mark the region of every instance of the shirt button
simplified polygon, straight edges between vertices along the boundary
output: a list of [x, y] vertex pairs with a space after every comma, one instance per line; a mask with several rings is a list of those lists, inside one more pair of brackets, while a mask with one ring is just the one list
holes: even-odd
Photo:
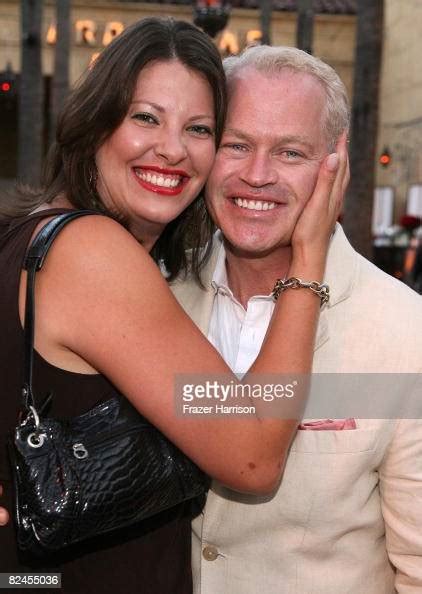
[[213, 561], [217, 559], [219, 552], [218, 554], [218, 550], [215, 546], [207, 545], [209, 546], [205, 546], [202, 552], [204, 559], [208, 561]]

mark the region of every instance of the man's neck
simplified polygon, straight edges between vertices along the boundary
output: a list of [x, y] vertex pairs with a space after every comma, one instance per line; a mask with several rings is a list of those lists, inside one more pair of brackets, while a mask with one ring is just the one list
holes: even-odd
[[250, 255], [245, 253], [240, 253], [232, 249], [232, 247], [225, 242], [226, 256], [226, 265], [228, 284], [236, 299], [246, 308], [248, 300], [255, 295], [268, 295], [272, 292], [276, 279], [285, 277], [288, 271], [291, 255], [291, 251], [289, 247], [280, 248], [269, 254], [254, 258]]

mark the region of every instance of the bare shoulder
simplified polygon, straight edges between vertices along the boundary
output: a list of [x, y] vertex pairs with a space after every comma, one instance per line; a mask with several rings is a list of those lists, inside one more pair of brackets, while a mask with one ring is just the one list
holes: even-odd
[[82, 216], [72, 221], [66, 225], [55, 240], [55, 244], [62, 244], [62, 248], [66, 251], [72, 243], [72, 248], [78, 250], [88, 249], [94, 253], [102, 250], [108, 245], [117, 247], [121, 245], [127, 246], [131, 244], [134, 246], [140, 246], [140, 244], [122, 224], [110, 217], [99, 214], [90, 214], [92, 215]]
[[109, 217], [98, 215], [90, 215], [81, 217], [69, 223], [58, 235], [46, 259], [45, 272], [54, 269], [56, 282], [78, 276], [78, 285], [85, 285], [94, 280], [99, 281], [103, 274], [108, 285], [115, 274], [121, 281], [122, 275], [141, 270], [143, 274], [151, 274], [157, 278], [161, 278], [159, 271], [149, 254], [135, 238], [118, 222]]
[[132, 324], [134, 319], [141, 321], [165, 308], [173, 298], [163, 277], [149, 254], [125, 228], [113, 219], [99, 215], [91, 215], [74, 220], [65, 227], [56, 238], [46, 258], [44, 267], [37, 276], [37, 304], [40, 322], [40, 330], [51, 344], [74, 350], [73, 339], [86, 341], [86, 333], [92, 330], [99, 336], [101, 327], [110, 329], [110, 334], [114, 333], [116, 328]]

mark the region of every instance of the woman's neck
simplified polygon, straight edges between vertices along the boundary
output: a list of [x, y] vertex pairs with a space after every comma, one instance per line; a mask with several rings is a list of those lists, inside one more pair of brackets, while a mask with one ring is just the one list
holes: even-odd
[[76, 208], [63, 196], [59, 196], [50, 203], [45, 202], [40, 204], [32, 213], [40, 212], [40, 211], [58, 208], [65, 208], [72, 209]]

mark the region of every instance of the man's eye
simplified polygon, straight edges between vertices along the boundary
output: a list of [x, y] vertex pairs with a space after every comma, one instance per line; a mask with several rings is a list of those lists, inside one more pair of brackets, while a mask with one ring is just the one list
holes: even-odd
[[158, 124], [158, 121], [156, 117], [149, 113], [141, 112], [132, 115], [131, 118], [148, 124]]
[[200, 136], [209, 136], [213, 135], [213, 132], [211, 128], [207, 126], [203, 125], [193, 125], [188, 128], [188, 130]]
[[287, 158], [287, 159], [292, 160], [300, 158], [302, 155], [298, 152], [294, 150], [286, 150], [284, 151], [283, 152], [284, 156], [288, 157]]
[[221, 146], [224, 148], [229, 148], [227, 149], [232, 150], [238, 152], [242, 152], [247, 150], [246, 146], [242, 145], [243, 144], [231, 143], [227, 143]]

